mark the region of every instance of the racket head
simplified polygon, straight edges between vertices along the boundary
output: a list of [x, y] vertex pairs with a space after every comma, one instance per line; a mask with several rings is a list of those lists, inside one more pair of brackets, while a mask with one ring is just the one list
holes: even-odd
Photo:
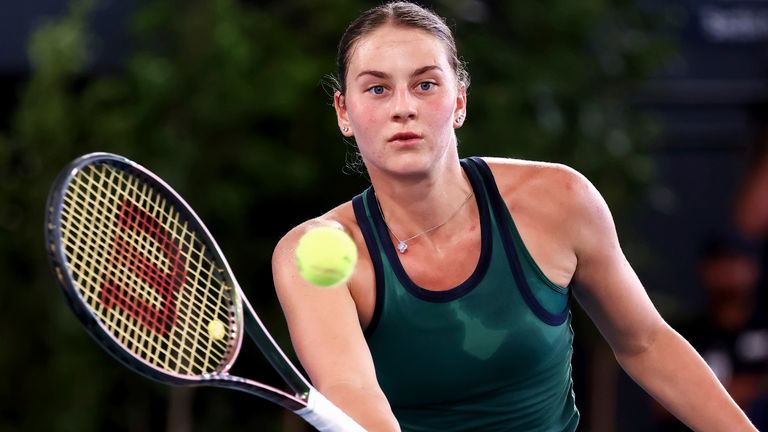
[[130, 368], [152, 379], [179, 385], [197, 384], [213, 376], [226, 375], [239, 353], [244, 331], [241, 292], [223, 255], [207, 229], [188, 204], [165, 182], [145, 168], [124, 157], [107, 153], [91, 153], [75, 160], [63, 170], [53, 185], [47, 201], [45, 239], [50, 263], [55, 277], [70, 307], [92, 337], [113, 356]]

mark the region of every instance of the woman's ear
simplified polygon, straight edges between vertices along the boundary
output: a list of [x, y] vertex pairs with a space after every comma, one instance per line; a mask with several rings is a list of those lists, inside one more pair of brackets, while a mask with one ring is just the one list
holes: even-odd
[[337, 117], [337, 121], [339, 128], [344, 136], [348, 137], [352, 137], [353, 135], [349, 121], [346, 106], [345, 96], [341, 92], [337, 90], [334, 95], [334, 106], [336, 113]]
[[459, 82], [457, 91], [456, 106], [454, 112], [454, 128], [460, 128], [463, 124], [466, 118], [467, 106], [467, 101], [466, 84]]

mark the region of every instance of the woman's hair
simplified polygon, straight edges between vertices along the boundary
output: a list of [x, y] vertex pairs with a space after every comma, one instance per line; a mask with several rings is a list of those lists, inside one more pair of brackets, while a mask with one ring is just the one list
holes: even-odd
[[419, 29], [429, 33], [442, 41], [448, 50], [450, 65], [460, 82], [469, 88], [470, 78], [464, 64], [458, 57], [456, 45], [451, 31], [443, 19], [432, 11], [410, 2], [404, 1], [393, 1], [373, 8], [364, 12], [348, 26], [339, 43], [336, 62], [337, 66], [337, 76], [333, 81], [333, 87], [344, 95], [346, 88], [346, 75], [352, 49], [361, 38], [382, 26], [388, 24], [404, 27]]

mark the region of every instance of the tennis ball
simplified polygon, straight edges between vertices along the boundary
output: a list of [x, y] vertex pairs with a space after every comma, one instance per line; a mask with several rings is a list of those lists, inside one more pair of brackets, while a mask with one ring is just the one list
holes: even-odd
[[318, 286], [327, 287], [343, 283], [352, 275], [357, 259], [357, 248], [351, 237], [342, 230], [326, 226], [312, 228], [305, 232], [299, 240], [295, 254], [299, 273], [306, 280]]
[[210, 337], [215, 340], [219, 340], [223, 339], [226, 335], [226, 328], [224, 324], [218, 319], [213, 319], [215, 320], [210, 321], [208, 325], [208, 332]]

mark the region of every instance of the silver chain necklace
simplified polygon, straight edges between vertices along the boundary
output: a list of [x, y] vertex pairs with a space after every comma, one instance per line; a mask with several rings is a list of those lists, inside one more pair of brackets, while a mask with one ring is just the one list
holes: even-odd
[[444, 225], [454, 218], [463, 207], [474, 193], [471, 189], [459, 207], [443, 222], [408, 238], [404, 240], [400, 240], [396, 234], [391, 230], [385, 219], [378, 197], [374, 194], [382, 219], [387, 229], [395, 238], [398, 241], [397, 250], [402, 254], [406, 252], [408, 248], [408, 242], [428, 233]]

